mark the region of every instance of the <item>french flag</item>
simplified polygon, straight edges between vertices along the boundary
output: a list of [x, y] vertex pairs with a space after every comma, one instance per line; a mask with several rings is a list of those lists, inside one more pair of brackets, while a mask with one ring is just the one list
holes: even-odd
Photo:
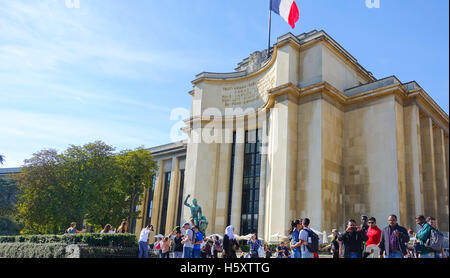
[[271, 0], [271, 5], [270, 9], [274, 12], [282, 17], [293, 29], [295, 28], [295, 24], [299, 19], [299, 10], [294, 0]]

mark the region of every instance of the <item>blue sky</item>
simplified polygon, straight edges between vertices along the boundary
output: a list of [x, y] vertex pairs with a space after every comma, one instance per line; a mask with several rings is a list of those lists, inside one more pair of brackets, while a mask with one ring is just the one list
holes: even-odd
[[[171, 111], [176, 108], [190, 109], [191, 97], [188, 93], [195, 75], [203, 71], [218, 72], [232, 72], [237, 63], [254, 51], [264, 49], [267, 44], [268, 0], [175, 0], [171, 1], [141, 0], [80, 0], [80, 8], [68, 8], [65, 0], [0, 0], [0, 153], [6, 156], [5, 168], [19, 166], [35, 152], [45, 148], [65, 149], [70, 144], [83, 144], [100, 139], [120, 150], [144, 145], [148, 147], [169, 143], [171, 127], [177, 122], [169, 120]], [[380, 0], [380, 9], [368, 9], [364, 0], [296, 0], [300, 10], [300, 20], [294, 31], [279, 16], [273, 15], [272, 41], [288, 32], [298, 34], [316, 29], [323, 29], [356, 58], [360, 64], [379, 78], [395, 75], [403, 82], [416, 80], [448, 114], [449, 108], [449, 1], [435, 0]]]

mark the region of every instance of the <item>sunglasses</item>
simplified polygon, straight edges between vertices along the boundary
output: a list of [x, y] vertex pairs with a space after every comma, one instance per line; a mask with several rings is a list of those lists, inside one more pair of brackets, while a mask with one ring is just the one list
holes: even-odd
[[368, 222], [368, 224], [375, 224], [375, 222]]

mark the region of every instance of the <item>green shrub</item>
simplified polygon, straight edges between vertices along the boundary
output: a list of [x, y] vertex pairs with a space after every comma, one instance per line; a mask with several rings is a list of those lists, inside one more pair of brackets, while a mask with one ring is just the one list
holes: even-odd
[[16, 222], [11, 216], [1, 216], [0, 219], [0, 235], [8, 236], [12, 235], [16, 235], [20, 233], [21, 227], [21, 225]]
[[[15, 243], [6, 243], [0, 244], [0, 258], [64, 258], [68, 257], [75, 258], [137, 258], [139, 249], [137, 246], [131, 247], [95, 247], [84, 245], [71, 245], [72, 248], [66, 249], [68, 245], [64, 243], [39, 243], [17, 242]], [[153, 253], [149, 253], [149, 257], [157, 257]]]
[[[118, 248], [118, 247], [109, 248], [107, 247], [91, 247], [88, 246], [84, 247], [80, 247], [80, 258], [137, 258], [138, 256], [139, 248], [137, 247]], [[153, 256], [150, 253], [149, 256]]]
[[3, 243], [14, 243], [15, 241], [15, 236], [1, 236], [0, 239], [0, 244]]
[[248, 245], [241, 245], [240, 247], [242, 251], [242, 252], [246, 252], [246, 253], [250, 251], [250, 246]]
[[64, 235], [22, 235], [13, 237], [11, 236], [4, 236], [0, 237], [0, 243], [32, 243], [36, 244], [53, 243], [63, 243], [67, 245], [74, 244], [85, 244], [91, 246], [100, 246], [107, 247], [112, 246], [119, 247], [133, 247], [137, 246], [137, 240], [135, 234], [66, 234]]
[[272, 253], [275, 253], [276, 252], [276, 248], [280, 245], [276, 244], [270, 244], [269, 247]]
[[66, 244], [56, 243], [41, 244], [39, 243], [4, 243], [0, 245], [0, 258], [64, 258], [65, 256]]

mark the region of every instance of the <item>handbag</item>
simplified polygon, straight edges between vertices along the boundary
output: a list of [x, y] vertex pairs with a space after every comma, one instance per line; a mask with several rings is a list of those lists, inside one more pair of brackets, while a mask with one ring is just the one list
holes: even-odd
[[265, 251], [263, 247], [261, 245], [258, 249], [258, 255], [260, 258], [264, 258], [265, 256]]

